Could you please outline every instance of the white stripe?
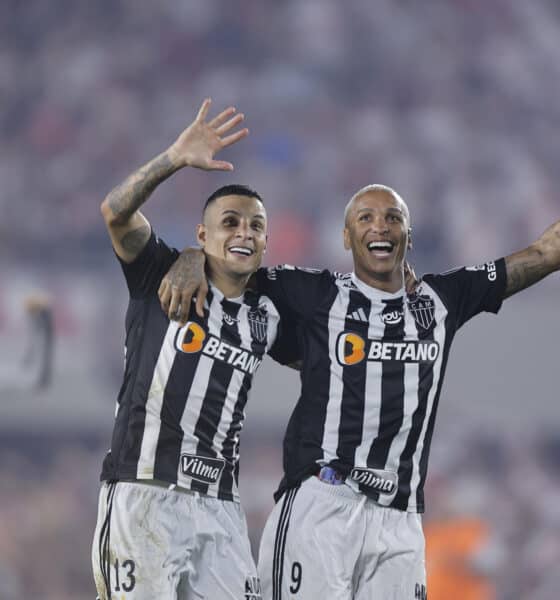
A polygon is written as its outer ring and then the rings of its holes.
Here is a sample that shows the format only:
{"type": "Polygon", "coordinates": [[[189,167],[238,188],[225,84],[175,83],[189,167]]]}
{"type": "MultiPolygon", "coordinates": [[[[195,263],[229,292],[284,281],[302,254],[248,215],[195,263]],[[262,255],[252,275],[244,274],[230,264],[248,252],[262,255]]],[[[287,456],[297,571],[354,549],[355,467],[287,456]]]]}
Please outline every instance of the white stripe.
{"type": "MultiPolygon", "coordinates": [[[[356,449],[354,462],[355,466],[367,466],[367,458],[373,441],[377,436],[379,431],[382,391],[382,369],[383,363],[379,361],[367,361],[365,378],[365,393],[362,438],[360,445],[356,449]]],[[[378,340],[382,339],[385,327],[379,316],[386,305],[378,301],[371,301],[368,335],[368,340],[378,340]]]]}
{"type": "Polygon", "coordinates": [[[329,312],[328,322],[330,370],[329,392],[323,438],[322,442],[323,460],[327,463],[336,458],[339,441],[339,432],[342,402],[343,384],[343,368],[336,359],[337,353],[336,347],[338,334],[343,331],[349,302],[349,290],[339,286],[338,293],[329,312]]]}
{"type": "Polygon", "coordinates": [[[435,315],[434,319],[437,324],[434,330],[434,340],[438,342],[440,349],[438,357],[433,366],[433,382],[428,394],[427,409],[417,447],[413,457],[413,471],[411,479],[410,494],[408,504],[408,510],[414,510],[417,508],[416,503],[416,494],[418,486],[420,482],[420,461],[425,441],[427,427],[432,413],[434,401],[440,379],[441,370],[444,354],[444,345],[446,340],[445,319],[448,312],[435,290],[429,286],[424,281],[423,286],[428,289],[435,302],[435,315]]]}
{"type": "MultiPolygon", "coordinates": [[[[413,414],[419,403],[419,363],[408,363],[404,362],[404,369],[403,422],[395,438],[392,440],[386,463],[385,468],[398,473],[400,458],[406,444],[412,425],[412,420],[413,414]]],[[[419,340],[418,332],[412,315],[409,311],[405,301],[404,312],[404,331],[406,340],[419,340]]],[[[394,495],[388,496],[380,494],[378,502],[382,505],[388,505],[394,500],[394,495]]]]}
{"type": "Polygon", "coordinates": [[[367,316],[362,306],[357,311],[362,321],[367,322],[368,320],[367,316]]]}
{"type": "Polygon", "coordinates": [[[177,322],[170,322],[165,335],[155,367],[145,407],[146,414],[140,454],[137,466],[137,478],[153,478],[154,472],[156,449],[161,426],[161,412],[165,388],[176,354],[174,343],[175,336],[179,326],[177,322]]]}
{"type": "MultiPolygon", "coordinates": [[[[199,439],[195,435],[196,426],[207,391],[214,359],[201,354],[198,364],[180,423],[183,433],[183,441],[181,447],[181,453],[196,454],[199,439]]],[[[209,309],[208,328],[210,334],[219,338],[223,314],[219,295],[214,293],[209,309]]],[[[183,474],[179,462],[178,477],[178,483],[189,482],[191,478],[183,474]]]]}

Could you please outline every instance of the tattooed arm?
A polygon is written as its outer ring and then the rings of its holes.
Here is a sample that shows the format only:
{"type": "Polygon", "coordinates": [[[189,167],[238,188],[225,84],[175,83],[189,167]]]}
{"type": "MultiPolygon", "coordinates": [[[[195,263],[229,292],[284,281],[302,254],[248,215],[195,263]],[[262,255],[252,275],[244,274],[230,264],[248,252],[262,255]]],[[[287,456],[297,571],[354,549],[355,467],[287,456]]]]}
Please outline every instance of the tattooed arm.
{"type": "Polygon", "coordinates": [[[243,114],[234,115],[236,109],[231,106],[207,123],[206,119],[211,103],[211,99],[205,99],[195,120],[186,128],[169,148],[132,174],[122,183],[109,192],[100,207],[113,245],[118,256],[126,262],[132,262],[145,246],[150,236],[150,226],[148,221],[139,210],[159,184],[168,178],[179,169],[188,166],[209,170],[233,171],[233,165],[228,162],[214,160],[214,155],[219,151],[245,137],[248,133],[248,129],[242,129],[224,137],[224,135],[241,122],[244,118],[243,114]]]}
{"type": "Polygon", "coordinates": [[[560,220],[549,227],[537,241],[525,249],[508,256],[505,260],[506,264],[507,282],[504,299],[534,284],[552,272],[560,269],[560,220]]]}

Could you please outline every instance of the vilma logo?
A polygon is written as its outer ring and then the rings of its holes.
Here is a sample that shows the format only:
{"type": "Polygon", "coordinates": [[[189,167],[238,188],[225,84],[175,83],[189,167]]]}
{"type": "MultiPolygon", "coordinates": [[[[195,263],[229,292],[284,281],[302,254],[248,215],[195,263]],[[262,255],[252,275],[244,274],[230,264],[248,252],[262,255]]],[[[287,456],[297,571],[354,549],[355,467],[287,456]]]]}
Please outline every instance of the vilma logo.
{"type": "Polygon", "coordinates": [[[225,463],[223,459],[219,459],[188,454],[181,454],[181,469],[184,474],[189,476],[194,479],[204,483],[212,484],[217,482],[224,467],[225,463]]]}
{"type": "Polygon", "coordinates": [[[177,332],[175,339],[175,347],[180,351],[186,353],[194,353],[198,352],[203,348],[203,344],[206,337],[206,334],[202,327],[196,323],[192,322],[187,322],[185,326],[181,327],[177,332]]]}

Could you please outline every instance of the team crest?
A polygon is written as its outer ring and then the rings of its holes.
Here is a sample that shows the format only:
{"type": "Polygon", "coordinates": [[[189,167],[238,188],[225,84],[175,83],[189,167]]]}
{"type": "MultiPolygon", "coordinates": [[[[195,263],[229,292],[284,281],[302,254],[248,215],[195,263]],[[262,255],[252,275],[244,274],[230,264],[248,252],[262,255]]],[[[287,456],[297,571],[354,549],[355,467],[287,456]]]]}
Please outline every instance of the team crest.
{"type": "Polygon", "coordinates": [[[433,323],[435,315],[435,302],[429,295],[416,295],[408,300],[408,307],[417,324],[424,329],[428,329],[433,323]]]}
{"type": "Polygon", "coordinates": [[[257,307],[251,308],[248,312],[248,320],[251,334],[254,339],[261,343],[265,342],[267,337],[268,313],[265,305],[261,305],[257,307]]]}

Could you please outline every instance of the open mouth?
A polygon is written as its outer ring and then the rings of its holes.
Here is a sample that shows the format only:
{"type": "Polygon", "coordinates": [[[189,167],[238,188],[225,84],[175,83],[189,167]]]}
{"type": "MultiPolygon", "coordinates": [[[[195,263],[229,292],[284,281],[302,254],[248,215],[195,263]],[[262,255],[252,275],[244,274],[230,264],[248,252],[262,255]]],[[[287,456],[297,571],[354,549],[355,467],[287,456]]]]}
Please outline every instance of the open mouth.
{"type": "Polygon", "coordinates": [[[392,252],[394,248],[394,244],[389,241],[370,241],[367,246],[367,250],[381,256],[388,255],[392,252]]]}
{"type": "Polygon", "coordinates": [[[254,254],[254,250],[253,250],[249,248],[238,246],[233,246],[235,247],[231,247],[227,250],[232,253],[241,256],[251,256],[254,254]]]}

